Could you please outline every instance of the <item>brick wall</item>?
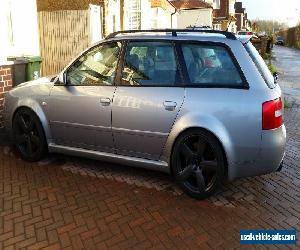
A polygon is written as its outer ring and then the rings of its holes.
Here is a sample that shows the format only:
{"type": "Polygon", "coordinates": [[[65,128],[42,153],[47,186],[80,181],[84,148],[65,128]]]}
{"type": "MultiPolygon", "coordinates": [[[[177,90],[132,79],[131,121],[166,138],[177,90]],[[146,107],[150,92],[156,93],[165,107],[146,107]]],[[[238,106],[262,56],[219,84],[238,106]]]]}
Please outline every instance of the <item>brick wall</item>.
{"type": "Polygon", "coordinates": [[[221,0],[220,3],[220,9],[216,9],[213,11],[214,17],[228,17],[229,15],[229,0],[221,0]]]}
{"type": "Polygon", "coordinates": [[[242,23],[242,14],[240,13],[236,13],[235,16],[237,20],[236,22],[237,26],[237,31],[241,31],[243,26],[242,23]]]}
{"type": "Polygon", "coordinates": [[[0,128],[3,128],[3,111],[4,97],[4,93],[8,91],[12,88],[12,82],[11,67],[10,65],[6,65],[2,66],[0,64],[0,128]]]}

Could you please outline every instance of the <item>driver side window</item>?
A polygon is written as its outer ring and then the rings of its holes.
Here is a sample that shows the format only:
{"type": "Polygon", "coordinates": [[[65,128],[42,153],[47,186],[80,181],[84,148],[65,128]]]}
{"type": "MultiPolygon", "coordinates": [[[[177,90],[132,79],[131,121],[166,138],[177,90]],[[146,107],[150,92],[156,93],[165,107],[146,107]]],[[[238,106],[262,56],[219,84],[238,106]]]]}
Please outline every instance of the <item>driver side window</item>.
{"type": "Polygon", "coordinates": [[[67,84],[72,85],[101,85],[108,86],[113,85],[114,80],[116,75],[116,70],[119,56],[121,49],[121,43],[115,42],[101,45],[94,48],[83,55],[67,70],[66,74],[67,84]]]}

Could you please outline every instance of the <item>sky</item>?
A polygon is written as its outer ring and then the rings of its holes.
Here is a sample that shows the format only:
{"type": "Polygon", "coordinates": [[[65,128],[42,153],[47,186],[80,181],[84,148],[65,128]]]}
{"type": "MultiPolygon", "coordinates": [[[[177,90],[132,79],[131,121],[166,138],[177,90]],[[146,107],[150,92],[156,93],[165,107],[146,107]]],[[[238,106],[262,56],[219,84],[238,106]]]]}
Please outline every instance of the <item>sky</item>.
{"type": "Polygon", "coordinates": [[[263,19],[276,20],[287,23],[291,27],[296,25],[300,20],[300,0],[236,0],[243,2],[243,7],[246,8],[250,19],[263,19]]]}

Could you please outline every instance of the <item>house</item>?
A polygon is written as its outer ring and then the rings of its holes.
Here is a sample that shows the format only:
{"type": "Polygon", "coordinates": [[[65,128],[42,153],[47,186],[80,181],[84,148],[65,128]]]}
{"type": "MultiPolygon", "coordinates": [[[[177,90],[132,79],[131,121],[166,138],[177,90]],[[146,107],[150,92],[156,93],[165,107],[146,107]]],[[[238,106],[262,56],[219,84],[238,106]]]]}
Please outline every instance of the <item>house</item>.
{"type": "Polygon", "coordinates": [[[2,116],[4,100],[4,94],[12,88],[13,84],[13,79],[12,75],[14,71],[12,66],[12,62],[7,61],[7,56],[39,55],[39,39],[38,34],[37,13],[36,0],[1,0],[0,3],[0,71],[0,128],[3,128],[3,116],[2,116]]]}
{"type": "Polygon", "coordinates": [[[236,2],[235,5],[235,15],[236,19],[237,31],[251,31],[251,23],[248,19],[246,10],[247,9],[243,8],[243,3],[241,2],[236,2]]]}
{"type": "Polygon", "coordinates": [[[237,28],[236,23],[237,20],[235,16],[235,4],[236,0],[220,0],[220,4],[214,9],[213,14],[214,18],[213,19],[213,25],[214,29],[221,30],[227,30],[231,32],[236,33],[237,32],[237,28]]]}
{"type": "Polygon", "coordinates": [[[245,18],[245,14],[246,12],[244,7],[243,9],[243,3],[241,2],[236,2],[235,5],[235,15],[236,19],[237,31],[241,31],[244,30],[245,18]]]}
{"type": "Polygon", "coordinates": [[[152,22],[151,27],[152,29],[167,28],[177,28],[177,20],[178,14],[176,9],[174,5],[168,1],[166,0],[153,0],[151,1],[152,15],[152,22]]]}
{"type": "Polygon", "coordinates": [[[0,0],[0,42],[0,61],[6,60],[7,56],[36,55],[39,55],[39,41],[38,32],[37,13],[36,0],[0,0]]]}
{"type": "Polygon", "coordinates": [[[151,29],[166,28],[172,28],[172,22],[176,22],[176,17],[175,8],[169,1],[165,0],[121,0],[121,10],[123,10],[123,13],[121,13],[121,20],[123,15],[121,30],[151,29]]]}
{"type": "Polygon", "coordinates": [[[252,31],[252,22],[248,19],[248,15],[249,14],[245,13],[244,24],[245,29],[248,31],[252,31]]]}
{"type": "Polygon", "coordinates": [[[177,20],[177,28],[197,27],[206,26],[212,27],[213,8],[212,1],[208,1],[208,2],[201,0],[173,0],[175,1],[170,1],[170,2],[176,9],[178,13],[177,20]]]}

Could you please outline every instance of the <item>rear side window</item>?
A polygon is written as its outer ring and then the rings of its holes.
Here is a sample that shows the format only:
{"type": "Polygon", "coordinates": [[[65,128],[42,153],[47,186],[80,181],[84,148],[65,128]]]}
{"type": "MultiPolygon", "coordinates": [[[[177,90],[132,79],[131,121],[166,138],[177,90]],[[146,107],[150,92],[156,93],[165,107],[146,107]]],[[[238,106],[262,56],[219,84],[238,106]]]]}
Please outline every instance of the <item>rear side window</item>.
{"type": "Polygon", "coordinates": [[[232,58],[228,51],[225,47],[218,45],[189,44],[188,44],[183,44],[182,49],[187,70],[190,81],[190,85],[194,86],[213,87],[243,87],[244,83],[241,76],[239,71],[234,63],[232,58]]]}
{"type": "Polygon", "coordinates": [[[245,46],[246,49],[253,61],[264,80],[268,86],[269,88],[273,88],[276,86],[274,82],[274,78],[272,74],[267,66],[265,62],[251,42],[248,42],[245,46]]]}
{"type": "Polygon", "coordinates": [[[173,43],[169,42],[144,42],[129,42],[127,46],[124,63],[124,67],[122,73],[122,85],[129,86],[173,86],[180,81],[180,76],[174,49],[173,43]]]}

